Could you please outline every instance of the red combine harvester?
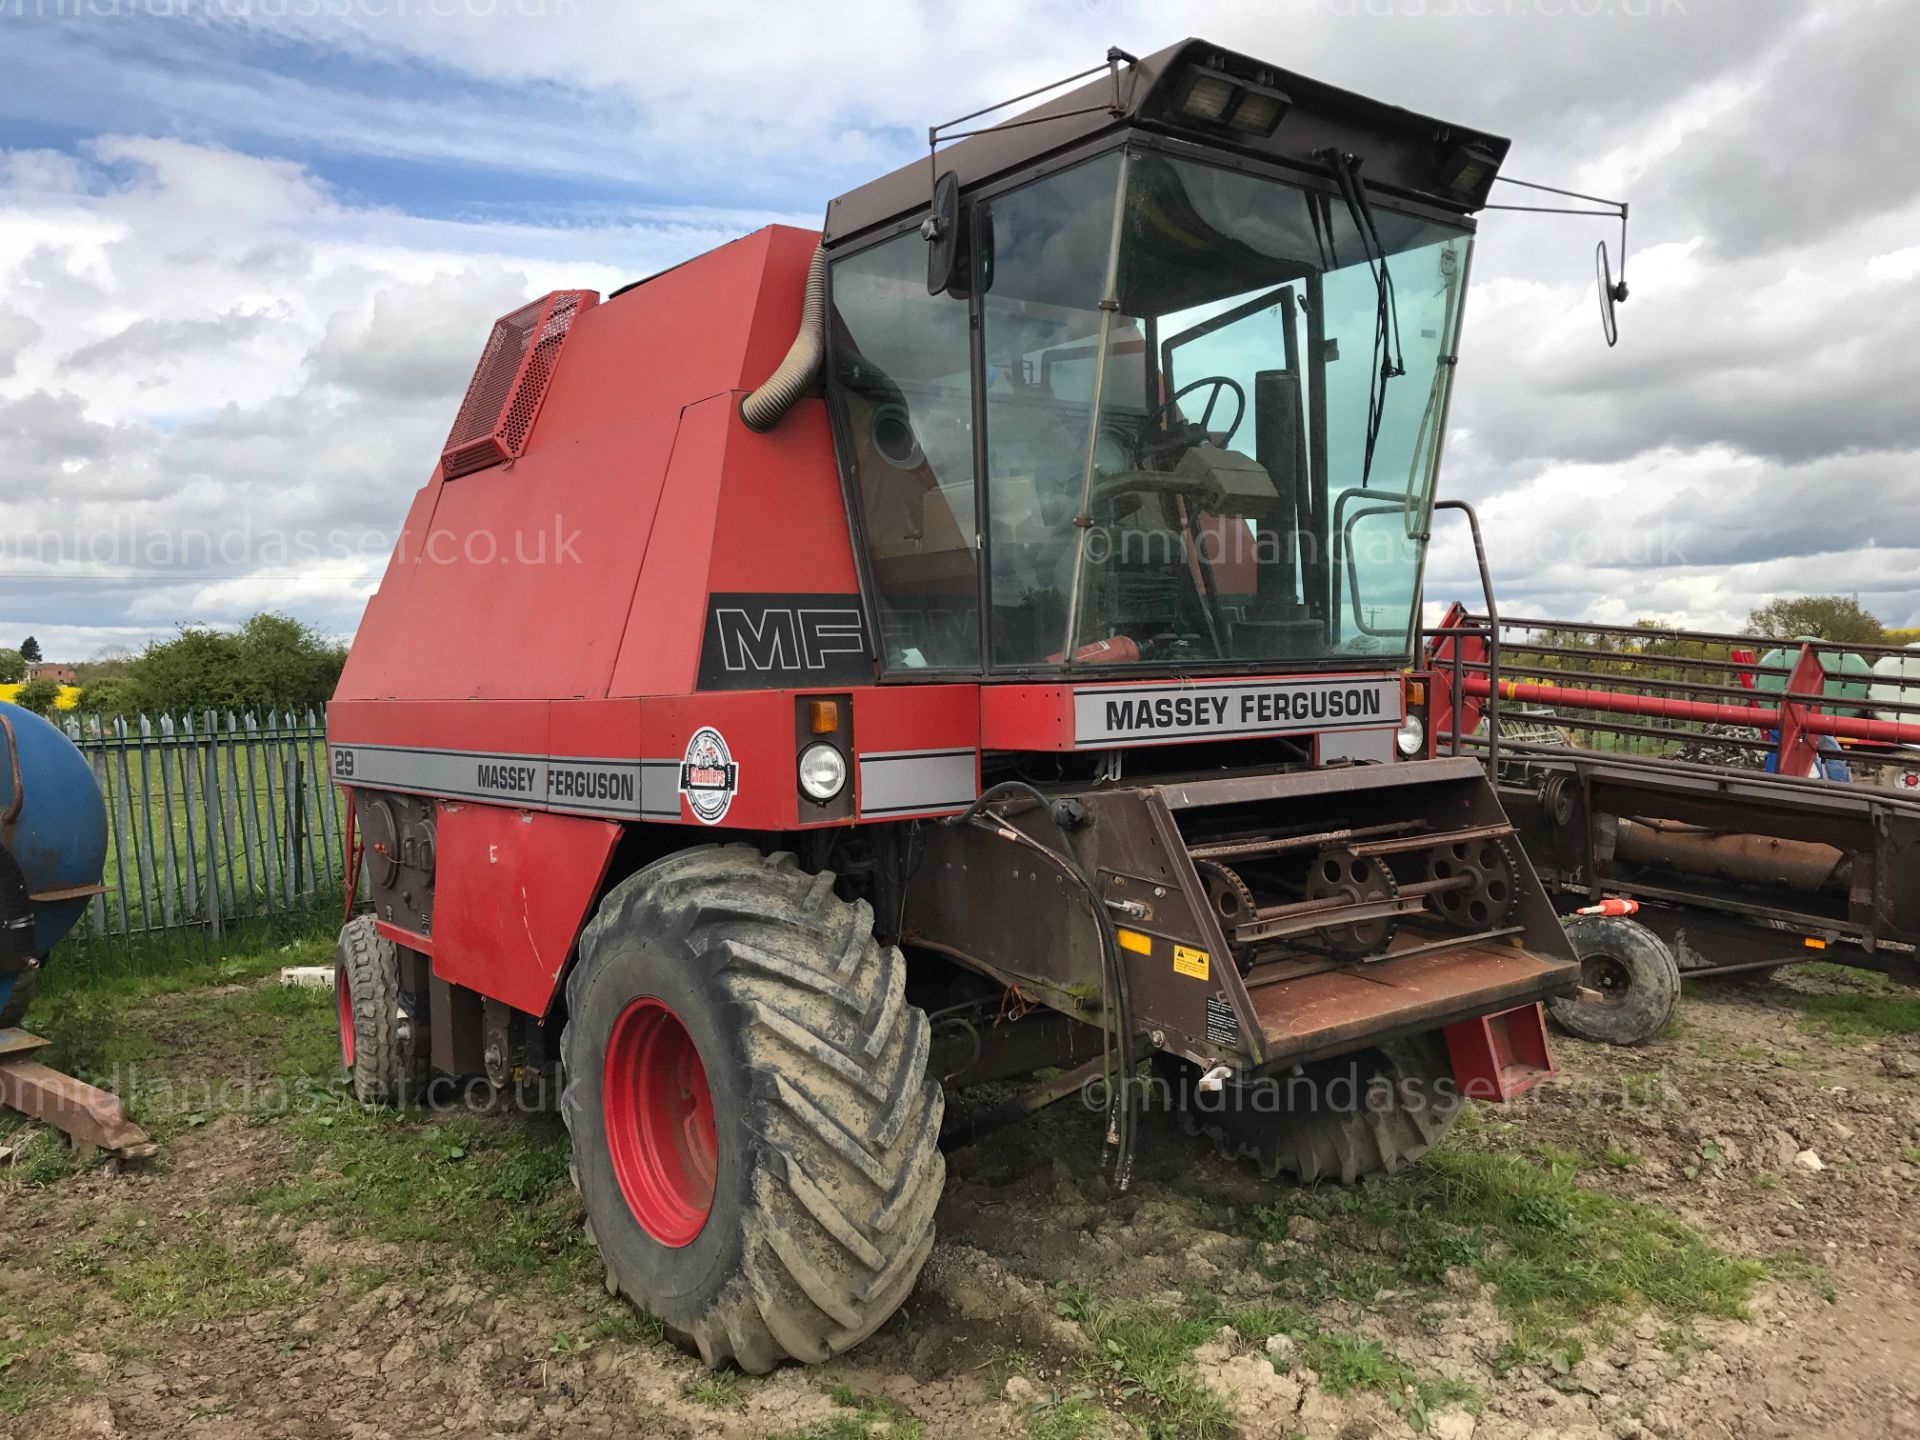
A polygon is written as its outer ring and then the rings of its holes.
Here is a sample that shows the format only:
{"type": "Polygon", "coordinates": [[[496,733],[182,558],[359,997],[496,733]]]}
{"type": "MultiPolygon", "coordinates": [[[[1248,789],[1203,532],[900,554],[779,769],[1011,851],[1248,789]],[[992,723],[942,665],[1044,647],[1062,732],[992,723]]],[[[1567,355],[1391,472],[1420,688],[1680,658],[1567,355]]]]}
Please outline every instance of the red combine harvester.
{"type": "Polygon", "coordinates": [[[500,320],[356,639],[329,716],[332,775],[352,795],[372,912],[346,925],[337,966],[343,1058],[363,1099],[404,1100],[434,1071],[507,1085],[555,1077],[591,1231],[614,1285],[716,1365],[820,1361],[859,1342],[899,1306],[932,1246],[945,1089],[1062,1069],[966,1127],[966,1136],[1120,1073],[1103,1116],[1118,1187],[1128,1184],[1141,1104],[1158,1092],[1226,1152],[1305,1179],[1354,1179],[1419,1157],[1451,1124],[1463,1094],[1505,1099],[1547,1073],[1539,1000],[1574,986],[1578,967],[1478,763],[1432,756],[1425,678],[1411,671],[1428,524],[1473,231],[1507,142],[1353,95],[1197,41],[1138,60],[1115,51],[1074,90],[831,202],[822,234],[773,226],[608,297],[561,291],[500,320]],[[1163,1086],[1130,1083],[1149,1058],[1163,1086]]]}

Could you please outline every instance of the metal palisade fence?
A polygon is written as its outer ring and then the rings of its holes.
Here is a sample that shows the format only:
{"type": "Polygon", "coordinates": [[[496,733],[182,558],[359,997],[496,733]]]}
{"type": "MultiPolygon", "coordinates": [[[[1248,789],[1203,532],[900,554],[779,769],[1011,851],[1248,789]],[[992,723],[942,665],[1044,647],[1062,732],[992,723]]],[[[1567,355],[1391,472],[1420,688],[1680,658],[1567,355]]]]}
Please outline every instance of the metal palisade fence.
{"type": "Polygon", "coordinates": [[[345,874],[342,794],[328,781],[324,722],[310,710],[303,716],[204,713],[201,717],[68,718],[64,730],[87,757],[107,805],[108,841],[103,894],[95,898],[66,947],[78,963],[100,972],[156,968],[188,952],[210,952],[237,930],[310,934],[326,914],[340,915],[345,874]]]}

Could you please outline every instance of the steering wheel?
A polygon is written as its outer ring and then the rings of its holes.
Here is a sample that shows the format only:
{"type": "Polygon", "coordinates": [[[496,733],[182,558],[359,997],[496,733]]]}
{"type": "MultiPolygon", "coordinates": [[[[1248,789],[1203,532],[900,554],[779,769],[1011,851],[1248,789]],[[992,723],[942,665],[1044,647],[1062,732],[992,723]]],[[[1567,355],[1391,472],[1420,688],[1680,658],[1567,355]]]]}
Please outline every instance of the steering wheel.
{"type": "MultiPolygon", "coordinates": [[[[1232,424],[1228,426],[1217,442],[1223,448],[1229,443],[1245,418],[1247,403],[1243,387],[1231,377],[1222,375],[1199,378],[1183,386],[1151,413],[1148,419],[1148,430],[1158,429],[1173,413],[1182,399],[1200,389],[1209,388],[1211,392],[1198,423],[1182,421],[1188,430],[1196,429],[1205,434],[1211,434],[1209,423],[1223,392],[1231,391],[1236,403],[1232,424]]],[[[1147,447],[1151,450],[1166,449],[1171,441],[1164,441],[1147,447]]],[[[1183,436],[1176,442],[1182,444],[1191,443],[1183,436]]]]}

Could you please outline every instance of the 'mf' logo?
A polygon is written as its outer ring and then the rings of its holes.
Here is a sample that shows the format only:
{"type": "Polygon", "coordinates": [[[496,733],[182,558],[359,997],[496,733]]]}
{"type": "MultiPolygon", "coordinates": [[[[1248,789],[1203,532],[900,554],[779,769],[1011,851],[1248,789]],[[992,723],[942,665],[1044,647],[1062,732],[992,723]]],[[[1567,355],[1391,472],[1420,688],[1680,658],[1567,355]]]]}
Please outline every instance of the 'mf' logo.
{"type": "Polygon", "coordinates": [[[855,597],[834,595],[715,595],[711,597],[698,681],[703,689],[772,688],[788,685],[855,684],[871,681],[873,673],[862,613],[855,597]]]}
{"type": "Polygon", "coordinates": [[[857,609],[763,608],[756,612],[743,607],[728,607],[715,611],[723,664],[728,671],[818,671],[836,655],[863,654],[865,649],[860,613],[857,609]]]}

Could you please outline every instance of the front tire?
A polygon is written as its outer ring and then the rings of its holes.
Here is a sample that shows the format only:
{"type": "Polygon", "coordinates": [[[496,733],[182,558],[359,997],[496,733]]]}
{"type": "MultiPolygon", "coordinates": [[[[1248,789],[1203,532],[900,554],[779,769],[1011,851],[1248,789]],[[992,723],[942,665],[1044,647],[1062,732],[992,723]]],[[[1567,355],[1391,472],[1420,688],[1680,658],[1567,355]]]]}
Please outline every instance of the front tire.
{"type": "Polygon", "coordinates": [[[574,1174],[610,1287],[653,1315],[708,1363],[764,1372],[789,1358],[818,1363],[851,1348],[886,1321],[906,1296],[929,1254],[945,1165],[936,1146],[944,1102],[927,1069],[929,1030],[924,1014],[904,1002],[904,957],[874,941],[870,907],[836,898],[832,873],[805,874],[791,857],[734,846],[691,849],[651,865],[613,888],[584,932],[567,991],[562,1112],[574,1143],[574,1174]]]}
{"type": "Polygon", "coordinates": [[[1170,1080],[1180,1122],[1188,1134],[1208,1137],[1224,1158],[1247,1161],[1271,1179],[1286,1175],[1307,1184],[1327,1179],[1350,1185],[1373,1175],[1393,1172],[1425,1155],[1452,1127],[1462,1105],[1442,1032],[1435,1031],[1310,1064],[1298,1074],[1280,1074],[1243,1084],[1230,1081],[1215,1093],[1196,1090],[1197,1070],[1183,1061],[1172,1061],[1161,1073],[1170,1080]]]}

